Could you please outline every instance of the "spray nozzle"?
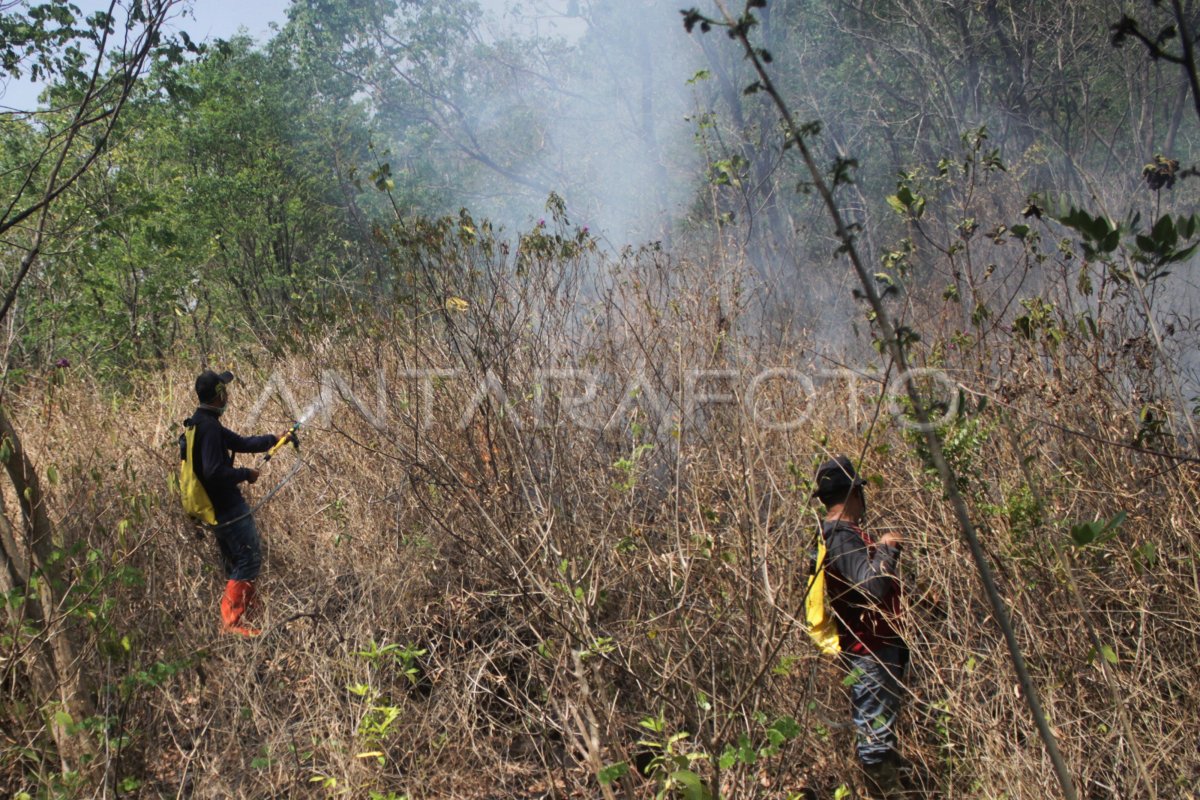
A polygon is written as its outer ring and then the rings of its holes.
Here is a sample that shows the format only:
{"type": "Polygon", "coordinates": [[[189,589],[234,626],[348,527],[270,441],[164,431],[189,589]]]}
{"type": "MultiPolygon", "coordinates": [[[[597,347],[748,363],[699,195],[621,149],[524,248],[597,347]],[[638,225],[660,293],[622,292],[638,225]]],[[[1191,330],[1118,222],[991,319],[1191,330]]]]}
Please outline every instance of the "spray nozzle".
{"type": "Polygon", "coordinates": [[[290,442],[297,448],[299,447],[299,441],[297,433],[302,424],[297,420],[286,433],[282,435],[276,443],[269,449],[264,457],[263,462],[266,463],[284,446],[290,442]]]}

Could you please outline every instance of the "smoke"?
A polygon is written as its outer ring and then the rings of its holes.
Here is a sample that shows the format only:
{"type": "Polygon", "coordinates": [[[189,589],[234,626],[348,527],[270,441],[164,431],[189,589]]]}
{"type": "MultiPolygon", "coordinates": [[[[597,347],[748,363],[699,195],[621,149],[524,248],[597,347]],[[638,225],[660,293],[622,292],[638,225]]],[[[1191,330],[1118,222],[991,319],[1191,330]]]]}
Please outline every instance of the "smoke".
{"type": "Polygon", "coordinates": [[[458,182],[445,186],[445,212],[464,207],[511,230],[526,228],[545,216],[546,196],[553,191],[566,201],[569,219],[615,247],[668,238],[672,225],[686,215],[696,193],[697,175],[702,174],[695,142],[694,103],[686,83],[699,67],[700,52],[684,31],[676,4],[657,0],[542,0],[520,3],[509,0],[482,0],[483,15],[471,68],[482,79],[473,92],[458,93],[456,113],[471,140],[458,182]]]}
{"type": "MultiPolygon", "coordinates": [[[[570,218],[613,247],[670,239],[686,222],[706,225],[690,245],[728,244],[757,271],[760,286],[781,287],[763,307],[763,325],[793,326],[798,319],[821,332],[840,330],[834,346],[843,350],[858,311],[826,217],[796,160],[782,150],[778,114],[762,96],[745,93],[750,79],[742,53],[719,31],[686,33],[679,8],[695,4],[710,12],[714,4],[655,0],[478,0],[478,4],[432,0],[399,8],[433,8],[471,27],[458,52],[439,56],[456,62],[449,82],[433,88],[452,94],[452,107],[437,112],[443,128],[433,139],[413,136],[401,109],[376,119],[421,179],[436,173],[439,211],[469,210],[514,232],[543,219],[549,192],[564,198],[570,218]],[[483,12],[466,23],[470,6],[483,12]]],[[[1030,50],[1033,79],[1017,79],[1007,41],[988,36],[1002,20],[975,16],[966,32],[926,4],[905,1],[868,15],[832,3],[825,14],[806,15],[806,4],[778,2],[761,9],[754,39],[775,52],[772,74],[798,119],[822,123],[812,142],[822,165],[858,161],[837,193],[846,218],[861,228],[858,244],[869,263],[898,251],[911,232],[885,202],[901,173],[927,185],[928,209],[908,261],[892,271],[911,270],[910,285],[930,284],[926,313],[944,314],[953,326],[969,330],[976,300],[994,301],[995,311],[1019,313],[1014,294],[1034,290],[1044,268],[1026,280],[1021,246],[989,246],[985,232],[1019,222],[1030,192],[1088,190],[1090,207],[1108,196],[1114,219],[1129,200],[1147,205],[1138,169],[1159,141],[1171,142],[1185,164],[1192,162],[1199,133],[1191,114],[1175,113],[1144,77],[1144,53],[1111,50],[1102,13],[1081,2],[1011,17],[1022,42],[1068,39],[1081,48],[1069,64],[1030,50]],[[1132,84],[1155,113],[1125,116],[1060,102],[1094,86],[1132,84]],[[936,301],[961,268],[941,256],[965,248],[980,261],[972,278],[987,290],[980,298],[959,295],[963,320],[936,301]],[[964,152],[964,134],[986,122],[989,136],[976,154],[964,152]],[[1008,166],[990,173],[986,163],[993,148],[1008,166]],[[869,53],[861,49],[878,40],[890,44],[869,53]],[[911,25],[892,24],[916,13],[911,25]],[[927,41],[924,31],[949,37],[927,41]],[[1088,19],[1077,35],[1074,20],[1088,19]]],[[[1194,326],[1193,291],[1170,298],[1166,312],[1184,317],[1175,328],[1194,326]]],[[[1195,193],[1189,185],[1168,202],[1186,212],[1195,193]]]]}

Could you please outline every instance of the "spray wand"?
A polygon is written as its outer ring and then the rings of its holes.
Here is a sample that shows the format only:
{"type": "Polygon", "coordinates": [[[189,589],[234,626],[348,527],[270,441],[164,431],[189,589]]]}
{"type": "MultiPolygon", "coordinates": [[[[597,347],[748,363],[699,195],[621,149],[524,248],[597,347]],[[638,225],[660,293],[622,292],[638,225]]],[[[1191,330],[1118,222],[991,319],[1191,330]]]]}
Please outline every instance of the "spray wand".
{"type": "Polygon", "coordinates": [[[302,424],[297,420],[293,425],[266,453],[262,460],[260,466],[264,465],[271,460],[274,455],[284,446],[290,441],[297,449],[300,444],[296,435],[302,424]]]}

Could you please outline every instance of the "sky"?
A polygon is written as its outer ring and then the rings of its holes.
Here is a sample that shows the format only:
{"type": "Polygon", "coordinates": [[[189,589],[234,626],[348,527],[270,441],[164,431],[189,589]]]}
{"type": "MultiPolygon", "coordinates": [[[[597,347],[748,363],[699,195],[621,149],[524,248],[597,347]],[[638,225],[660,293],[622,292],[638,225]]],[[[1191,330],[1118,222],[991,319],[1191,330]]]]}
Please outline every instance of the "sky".
{"type": "MultiPolygon", "coordinates": [[[[282,25],[286,20],[286,11],[290,0],[193,0],[182,5],[183,13],[177,15],[169,25],[171,32],[185,31],[196,41],[200,42],[220,38],[228,38],[242,29],[261,42],[270,37],[269,25],[273,22],[282,25]]],[[[43,87],[25,80],[7,79],[0,88],[0,108],[28,110],[37,106],[37,96],[43,87]]],[[[72,0],[87,15],[97,10],[108,10],[109,0],[72,0]]]]}

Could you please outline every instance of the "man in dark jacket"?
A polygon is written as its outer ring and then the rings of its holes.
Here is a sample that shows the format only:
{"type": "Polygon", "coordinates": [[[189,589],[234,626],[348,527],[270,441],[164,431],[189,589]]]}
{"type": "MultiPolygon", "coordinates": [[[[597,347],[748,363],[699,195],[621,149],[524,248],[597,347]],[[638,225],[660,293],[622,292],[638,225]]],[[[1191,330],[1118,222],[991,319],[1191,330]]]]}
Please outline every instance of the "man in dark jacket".
{"type": "Polygon", "coordinates": [[[840,456],[821,465],[817,473],[814,495],[827,507],[822,532],[827,552],[826,569],[827,594],[838,630],[843,662],[849,672],[852,717],[856,730],[856,753],[870,783],[884,795],[899,787],[898,767],[903,761],[896,750],[895,723],[901,704],[903,676],[908,662],[908,648],[894,626],[900,612],[900,584],[897,571],[903,542],[899,535],[888,532],[877,538],[860,528],[865,515],[864,483],[848,457],[840,456]]]}
{"type": "Polygon", "coordinates": [[[200,404],[193,416],[184,422],[185,427],[195,427],[192,462],[193,469],[213,506],[218,524],[213,529],[223,560],[227,581],[221,604],[221,614],[225,630],[247,636],[257,635],[259,631],[242,624],[242,618],[255,599],[255,582],[262,564],[261,544],[252,514],[238,486],[243,482],[255,483],[260,472],[252,468],[234,467],[233,453],[266,453],[280,438],[272,435],[243,437],[224,427],[218,420],[228,405],[228,385],[235,379],[231,372],[216,373],[207,369],[197,377],[194,387],[200,404]]]}

